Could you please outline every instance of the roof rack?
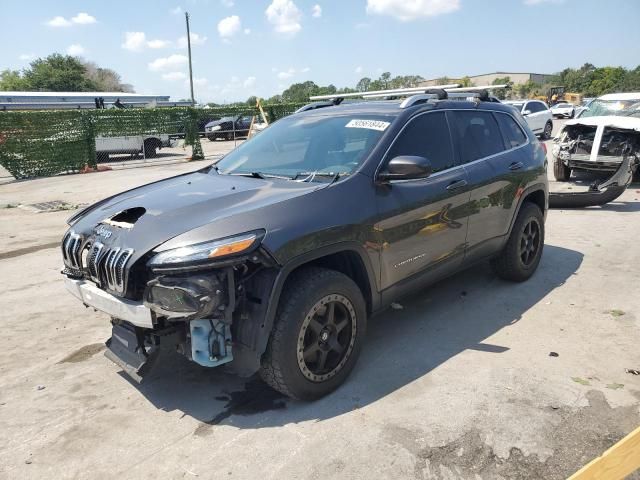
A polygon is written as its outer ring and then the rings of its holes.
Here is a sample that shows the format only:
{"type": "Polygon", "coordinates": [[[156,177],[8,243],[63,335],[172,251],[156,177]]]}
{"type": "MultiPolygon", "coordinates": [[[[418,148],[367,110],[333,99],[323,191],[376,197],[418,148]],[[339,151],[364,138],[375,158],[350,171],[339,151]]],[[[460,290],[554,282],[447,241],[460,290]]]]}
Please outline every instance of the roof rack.
{"type": "Polygon", "coordinates": [[[309,104],[302,107],[296,111],[296,113],[308,110],[338,105],[346,98],[354,98],[371,99],[375,98],[396,99],[406,97],[400,104],[400,108],[407,108],[411,106],[429,101],[434,99],[441,100],[458,98],[459,99],[474,99],[478,101],[498,101],[489,95],[490,90],[511,88],[508,84],[491,85],[468,87],[459,87],[459,84],[448,84],[429,87],[416,87],[349,93],[311,96],[310,100],[319,102],[309,104]]]}
{"type": "MultiPolygon", "coordinates": [[[[379,94],[384,94],[381,96],[392,96],[409,95],[419,93],[423,93],[427,88],[425,87],[411,87],[407,88],[392,89],[362,92],[340,93],[312,96],[308,98],[313,101],[324,100],[330,100],[340,98],[356,98],[379,94]]],[[[437,89],[454,88],[459,87],[459,84],[448,84],[444,85],[441,85],[430,87],[428,89],[437,89]]]]}

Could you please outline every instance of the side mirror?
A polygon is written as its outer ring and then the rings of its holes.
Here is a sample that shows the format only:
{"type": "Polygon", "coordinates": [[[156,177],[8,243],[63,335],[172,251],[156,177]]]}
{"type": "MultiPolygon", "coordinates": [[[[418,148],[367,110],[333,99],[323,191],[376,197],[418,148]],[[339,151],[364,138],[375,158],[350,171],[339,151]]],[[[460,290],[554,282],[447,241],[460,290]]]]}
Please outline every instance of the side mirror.
{"type": "Polygon", "coordinates": [[[420,179],[429,177],[432,172],[432,166],[430,161],[424,157],[403,155],[395,157],[387,164],[386,169],[378,174],[378,180],[382,182],[387,182],[393,180],[401,180],[420,179]]]}
{"type": "Polygon", "coordinates": [[[523,116],[527,116],[531,114],[532,112],[529,110],[524,110],[522,113],[523,116]]]}

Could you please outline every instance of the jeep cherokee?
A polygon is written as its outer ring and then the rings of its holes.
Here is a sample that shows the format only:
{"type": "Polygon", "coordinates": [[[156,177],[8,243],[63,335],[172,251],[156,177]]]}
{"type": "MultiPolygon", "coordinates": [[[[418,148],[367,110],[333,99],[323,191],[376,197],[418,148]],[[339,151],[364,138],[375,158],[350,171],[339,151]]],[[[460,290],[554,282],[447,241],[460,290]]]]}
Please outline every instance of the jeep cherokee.
{"type": "Polygon", "coordinates": [[[546,151],[519,115],[510,107],[486,101],[457,101],[418,94],[402,100],[370,101],[332,105],[320,104],[280,120],[212,165],[200,170],[151,183],[102,200],[72,216],[62,242],[66,288],[85,304],[110,315],[113,331],[105,354],[140,382],[163,350],[175,351],[208,368],[223,365],[240,376],[259,374],[270,386],[291,397],[308,400],[326,395],[347,379],[362,347],[368,318],[408,294],[483,259],[489,259],[497,275],[511,281],[525,281],[536,271],[543,250],[547,204],[546,151]]]}

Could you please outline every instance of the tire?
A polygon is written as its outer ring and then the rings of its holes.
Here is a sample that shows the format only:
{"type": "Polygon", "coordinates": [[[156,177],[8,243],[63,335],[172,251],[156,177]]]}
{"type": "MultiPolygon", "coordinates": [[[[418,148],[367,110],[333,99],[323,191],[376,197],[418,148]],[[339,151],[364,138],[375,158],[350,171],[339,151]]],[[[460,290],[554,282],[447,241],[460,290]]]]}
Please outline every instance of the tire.
{"type": "Polygon", "coordinates": [[[144,154],[145,158],[153,158],[157,157],[157,150],[156,152],[157,145],[157,141],[154,139],[148,139],[144,141],[144,154]]]}
{"type": "Polygon", "coordinates": [[[217,137],[213,135],[209,135],[208,137],[207,135],[208,140],[214,142],[217,138],[217,137]]]}
{"type": "Polygon", "coordinates": [[[225,139],[228,141],[234,140],[234,136],[233,132],[228,132],[227,134],[226,132],[225,139]]]}
{"type": "Polygon", "coordinates": [[[541,258],[544,246],[544,217],[541,210],[535,203],[525,202],[519,212],[508,240],[502,252],[490,262],[494,271],[500,278],[511,281],[520,282],[528,280],[536,270],[541,258]]]}
{"type": "Polygon", "coordinates": [[[552,121],[548,121],[545,125],[541,136],[543,140],[547,140],[551,138],[553,127],[552,121]]]}
{"type": "Polygon", "coordinates": [[[366,330],[366,307],[362,293],[357,285],[347,276],[336,271],[314,267],[308,267],[296,272],[288,279],[279,302],[275,323],[264,355],[261,362],[260,375],[268,385],[287,396],[300,400],[314,400],[329,394],[344,382],[355,365],[360,352],[366,330]],[[334,314],[333,323],[327,318],[331,310],[334,314]],[[342,348],[341,352],[333,348],[342,348]],[[303,352],[308,352],[307,359],[303,352]]]}
{"type": "Polygon", "coordinates": [[[572,169],[567,166],[560,160],[556,158],[554,161],[554,166],[553,170],[554,172],[554,176],[557,181],[568,181],[570,178],[572,169]]]}

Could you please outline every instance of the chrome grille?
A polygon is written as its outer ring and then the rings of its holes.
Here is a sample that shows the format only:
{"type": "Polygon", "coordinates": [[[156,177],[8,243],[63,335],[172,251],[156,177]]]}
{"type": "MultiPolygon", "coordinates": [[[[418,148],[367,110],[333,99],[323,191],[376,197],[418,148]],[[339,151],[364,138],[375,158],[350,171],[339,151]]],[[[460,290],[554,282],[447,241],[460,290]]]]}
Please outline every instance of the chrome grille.
{"type": "Polygon", "coordinates": [[[62,243],[62,250],[64,265],[76,271],[80,271],[83,267],[82,262],[82,245],[83,241],[80,235],[70,231],[64,236],[62,243]]]}
{"type": "Polygon", "coordinates": [[[97,240],[85,242],[80,235],[70,231],[64,236],[62,244],[62,250],[64,262],[68,274],[88,277],[100,287],[119,294],[124,294],[126,290],[127,276],[127,265],[134,253],[133,249],[110,248],[97,240]],[[86,251],[85,262],[83,262],[83,255],[86,251]]]}

